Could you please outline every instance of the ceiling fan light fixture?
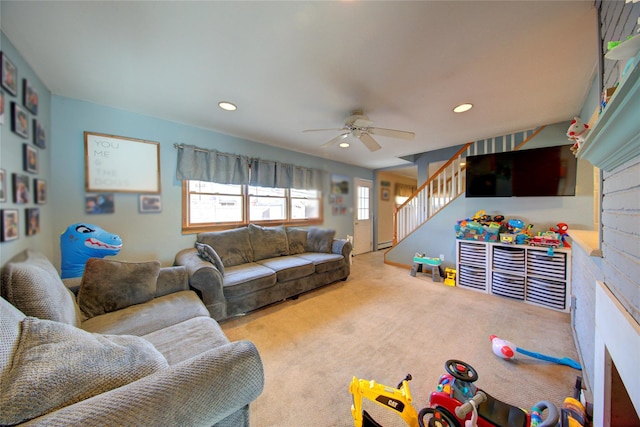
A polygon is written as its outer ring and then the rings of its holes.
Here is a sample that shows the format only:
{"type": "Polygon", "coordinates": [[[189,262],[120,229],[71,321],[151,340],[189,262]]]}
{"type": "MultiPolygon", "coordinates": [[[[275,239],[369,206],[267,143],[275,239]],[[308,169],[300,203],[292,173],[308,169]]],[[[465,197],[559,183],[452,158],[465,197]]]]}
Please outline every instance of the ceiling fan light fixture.
{"type": "Polygon", "coordinates": [[[237,106],[234,104],[230,102],[226,101],[220,101],[218,104],[219,107],[224,110],[229,111],[233,111],[237,110],[237,106]]]}
{"type": "Polygon", "coordinates": [[[453,111],[456,113],[462,113],[470,110],[473,106],[473,104],[469,103],[464,103],[462,104],[457,105],[459,106],[454,107],[453,111]]]}

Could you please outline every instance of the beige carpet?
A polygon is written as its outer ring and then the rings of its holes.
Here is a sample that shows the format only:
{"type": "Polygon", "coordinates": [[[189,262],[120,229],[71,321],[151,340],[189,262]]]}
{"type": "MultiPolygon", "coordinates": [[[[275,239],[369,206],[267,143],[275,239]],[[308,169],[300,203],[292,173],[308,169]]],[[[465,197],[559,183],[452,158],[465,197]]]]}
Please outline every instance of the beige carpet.
{"type": "MultiPolygon", "coordinates": [[[[263,359],[266,381],[264,392],[251,406],[251,425],[257,427],[284,426],[305,427],[354,426],[350,411],[351,399],[348,387],[353,375],[395,387],[408,372],[414,377],[410,384],[416,410],[427,406],[429,394],[435,389],[446,359],[459,359],[471,364],[479,374],[477,385],[498,399],[528,410],[538,400],[547,399],[559,406],[564,398],[571,395],[576,377],[581,371],[520,355],[516,361],[505,361],[493,355],[488,335],[494,334],[528,350],[559,357],[569,357],[578,360],[570,328],[570,315],[516,301],[432,282],[429,276],[419,273],[417,277],[411,277],[408,270],[383,264],[382,251],[355,257],[349,279],[303,295],[297,300],[284,302],[223,323],[222,327],[231,340],[248,339],[255,343],[263,359]]],[[[368,401],[364,407],[385,427],[404,426],[398,416],[368,401]]]]}

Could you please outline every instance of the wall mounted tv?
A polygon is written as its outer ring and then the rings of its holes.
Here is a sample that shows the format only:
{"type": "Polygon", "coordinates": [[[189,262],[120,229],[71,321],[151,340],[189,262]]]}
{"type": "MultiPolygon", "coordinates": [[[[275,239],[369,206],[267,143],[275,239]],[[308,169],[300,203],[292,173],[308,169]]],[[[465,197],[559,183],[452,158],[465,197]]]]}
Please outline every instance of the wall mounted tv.
{"type": "Polygon", "coordinates": [[[483,155],[467,156],[466,161],[466,197],[498,197],[575,196],[577,160],[570,149],[571,145],[558,146],[483,155]]]}

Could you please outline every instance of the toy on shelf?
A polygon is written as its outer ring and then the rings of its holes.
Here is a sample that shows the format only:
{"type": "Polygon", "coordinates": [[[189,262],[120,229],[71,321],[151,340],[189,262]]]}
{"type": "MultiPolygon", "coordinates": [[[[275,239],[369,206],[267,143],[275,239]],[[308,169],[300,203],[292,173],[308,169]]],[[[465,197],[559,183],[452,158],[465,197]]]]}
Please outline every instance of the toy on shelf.
{"type": "Polygon", "coordinates": [[[566,237],[568,237],[568,232],[567,234],[568,226],[566,223],[559,223],[555,226],[550,228],[550,231],[557,233],[560,237],[560,239],[564,247],[569,247],[571,246],[568,241],[567,243],[566,237]]]}
{"type": "Polygon", "coordinates": [[[483,210],[481,210],[476,212],[473,217],[458,221],[454,228],[456,232],[456,238],[464,240],[489,241],[498,242],[500,233],[506,231],[506,227],[503,223],[504,219],[504,215],[496,215],[493,218],[483,210]]]}
{"type": "Polygon", "coordinates": [[[576,154],[580,146],[584,141],[589,131],[589,125],[585,124],[579,117],[575,117],[571,122],[566,134],[569,140],[574,142],[573,146],[571,147],[571,151],[576,154]]]}
{"type": "Polygon", "coordinates": [[[534,352],[517,347],[516,345],[506,340],[501,339],[494,335],[490,335],[490,340],[492,344],[492,349],[494,354],[499,357],[506,360],[511,360],[515,358],[515,354],[516,352],[538,359],[558,364],[569,366],[578,370],[582,370],[580,363],[568,357],[558,358],[534,352]]]}
{"type": "Polygon", "coordinates": [[[496,399],[484,390],[477,387],[474,383],[478,378],[478,374],[473,367],[466,363],[458,360],[448,360],[445,364],[446,373],[440,377],[436,391],[432,392],[429,399],[430,407],[442,414],[448,419],[455,419],[455,424],[447,424],[458,426],[473,427],[477,426],[484,427],[510,427],[514,426],[523,427],[545,427],[556,426],[559,419],[558,409],[551,403],[547,401],[540,401],[534,405],[533,409],[538,415],[547,409],[547,418],[535,424],[531,413],[496,399]]]}

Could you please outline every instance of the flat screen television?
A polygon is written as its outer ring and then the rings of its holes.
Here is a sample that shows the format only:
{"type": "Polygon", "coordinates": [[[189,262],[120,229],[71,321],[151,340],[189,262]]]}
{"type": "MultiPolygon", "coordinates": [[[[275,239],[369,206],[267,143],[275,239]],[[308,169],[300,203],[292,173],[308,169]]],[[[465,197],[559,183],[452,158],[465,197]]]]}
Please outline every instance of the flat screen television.
{"type": "Polygon", "coordinates": [[[571,145],[558,146],[508,152],[471,156],[466,157],[466,197],[528,197],[575,196],[577,160],[570,149],[571,145]]]}

